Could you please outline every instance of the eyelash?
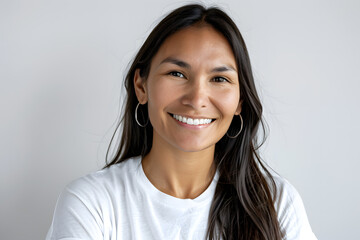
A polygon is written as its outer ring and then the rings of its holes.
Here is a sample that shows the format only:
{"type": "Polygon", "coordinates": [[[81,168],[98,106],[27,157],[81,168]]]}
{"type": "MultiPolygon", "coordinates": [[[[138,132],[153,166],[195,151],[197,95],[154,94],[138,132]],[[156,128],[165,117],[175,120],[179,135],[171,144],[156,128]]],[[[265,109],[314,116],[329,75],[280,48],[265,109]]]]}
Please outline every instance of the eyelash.
{"type": "Polygon", "coordinates": [[[178,73],[179,74],[180,74],[184,77],[185,77],[184,74],[180,73],[182,72],[174,71],[172,71],[168,73],[170,75],[175,77],[179,77],[178,73]]]}
{"type": "MultiPolygon", "coordinates": [[[[219,76],[214,77],[212,80],[216,80],[213,82],[230,82],[227,78],[221,77],[219,76]],[[221,81],[217,81],[218,79],[222,79],[221,81]]],[[[172,71],[168,73],[170,75],[176,77],[181,77],[178,75],[182,75],[185,79],[185,75],[180,72],[176,71],[172,71]]]]}
{"type": "Polygon", "coordinates": [[[212,78],[215,80],[216,79],[222,79],[222,81],[214,81],[217,82],[230,82],[227,78],[221,77],[216,77],[212,78]]]}

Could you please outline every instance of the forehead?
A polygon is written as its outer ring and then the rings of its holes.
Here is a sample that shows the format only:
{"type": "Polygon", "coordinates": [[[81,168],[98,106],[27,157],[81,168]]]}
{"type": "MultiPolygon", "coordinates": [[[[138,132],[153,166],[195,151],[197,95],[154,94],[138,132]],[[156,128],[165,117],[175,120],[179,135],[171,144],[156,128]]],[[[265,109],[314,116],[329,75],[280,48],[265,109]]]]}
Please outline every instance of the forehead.
{"type": "Polygon", "coordinates": [[[236,64],[234,55],[230,45],[225,37],[219,32],[209,25],[194,25],[178,31],[167,38],[163,43],[154,57],[152,63],[155,65],[160,63],[164,59],[170,57],[178,58],[187,62],[191,65],[211,66],[219,64],[227,64],[232,65],[236,70],[236,64]]]}

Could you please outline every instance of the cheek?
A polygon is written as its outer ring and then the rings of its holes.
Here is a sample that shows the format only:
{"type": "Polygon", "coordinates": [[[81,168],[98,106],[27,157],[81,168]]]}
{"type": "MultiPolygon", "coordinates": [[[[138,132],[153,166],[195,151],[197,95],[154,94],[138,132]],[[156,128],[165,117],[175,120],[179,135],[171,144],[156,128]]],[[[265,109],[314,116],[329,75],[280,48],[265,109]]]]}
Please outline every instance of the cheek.
{"type": "Polygon", "coordinates": [[[148,86],[148,96],[149,114],[153,116],[151,117],[156,117],[154,112],[158,112],[155,114],[159,114],[158,111],[166,113],[166,106],[170,105],[177,98],[177,94],[180,92],[175,90],[177,89],[166,81],[161,81],[161,79],[157,80],[153,80],[148,86]]]}
{"type": "Polygon", "coordinates": [[[172,95],[171,90],[174,89],[163,81],[157,81],[156,83],[152,84],[152,85],[149,89],[149,93],[148,91],[149,97],[149,101],[153,102],[155,104],[164,104],[170,100],[172,95]]]}
{"type": "Polygon", "coordinates": [[[223,118],[227,118],[228,117],[232,119],[232,118],[236,111],[239,103],[240,99],[239,91],[232,89],[225,89],[227,90],[219,91],[215,94],[213,94],[217,96],[214,99],[218,108],[223,116],[223,118]]]}

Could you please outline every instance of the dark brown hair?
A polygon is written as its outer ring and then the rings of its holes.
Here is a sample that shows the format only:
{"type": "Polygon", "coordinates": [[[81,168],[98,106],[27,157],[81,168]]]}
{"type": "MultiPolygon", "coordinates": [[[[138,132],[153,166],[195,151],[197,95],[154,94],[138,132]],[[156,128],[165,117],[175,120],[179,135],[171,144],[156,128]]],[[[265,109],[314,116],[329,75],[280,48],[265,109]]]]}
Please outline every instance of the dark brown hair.
{"type": "MultiPolygon", "coordinates": [[[[105,168],[124,161],[132,157],[141,155],[143,157],[151,151],[152,143],[153,129],[150,123],[144,128],[137,125],[134,115],[135,109],[138,102],[135,93],[133,80],[136,69],[140,69],[140,75],[143,79],[147,79],[152,59],[166,38],[175,32],[198,23],[209,24],[226,38],[230,45],[234,54],[237,66],[242,104],[243,129],[239,136],[235,139],[225,136],[216,144],[214,160],[220,174],[211,207],[208,222],[207,239],[221,239],[272,240],[280,240],[282,236],[277,218],[277,214],[274,207],[274,196],[276,196],[276,186],[273,178],[262,162],[257,151],[264,141],[259,144],[257,137],[259,125],[261,125],[265,137],[265,128],[262,116],[262,106],[256,90],[249,57],[245,43],[236,25],[226,13],[216,7],[206,8],[197,4],[191,4],[176,9],[164,18],[152,31],[140,49],[132,63],[125,79],[125,85],[127,92],[127,96],[124,114],[118,126],[122,123],[122,135],[120,143],[111,162],[106,164],[105,168]]],[[[235,135],[240,129],[240,118],[235,115],[228,131],[229,135],[235,135]]],[[[142,107],[144,116],[147,117],[147,108],[142,107]]]]}

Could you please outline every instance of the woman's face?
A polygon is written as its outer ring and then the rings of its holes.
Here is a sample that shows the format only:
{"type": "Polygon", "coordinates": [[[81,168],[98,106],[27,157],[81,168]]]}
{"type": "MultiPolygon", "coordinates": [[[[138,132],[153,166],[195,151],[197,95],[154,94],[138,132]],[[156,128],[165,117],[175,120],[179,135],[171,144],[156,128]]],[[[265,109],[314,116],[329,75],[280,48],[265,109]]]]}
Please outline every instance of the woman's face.
{"type": "Polygon", "coordinates": [[[192,26],[177,32],[166,39],[152,60],[148,79],[141,79],[137,70],[134,78],[136,92],[139,102],[143,104],[147,102],[150,121],[154,131],[154,141],[188,152],[200,151],[214,146],[226,133],[234,116],[239,114],[241,110],[238,74],[235,58],[228,42],[221,34],[208,25],[192,26]]]}

